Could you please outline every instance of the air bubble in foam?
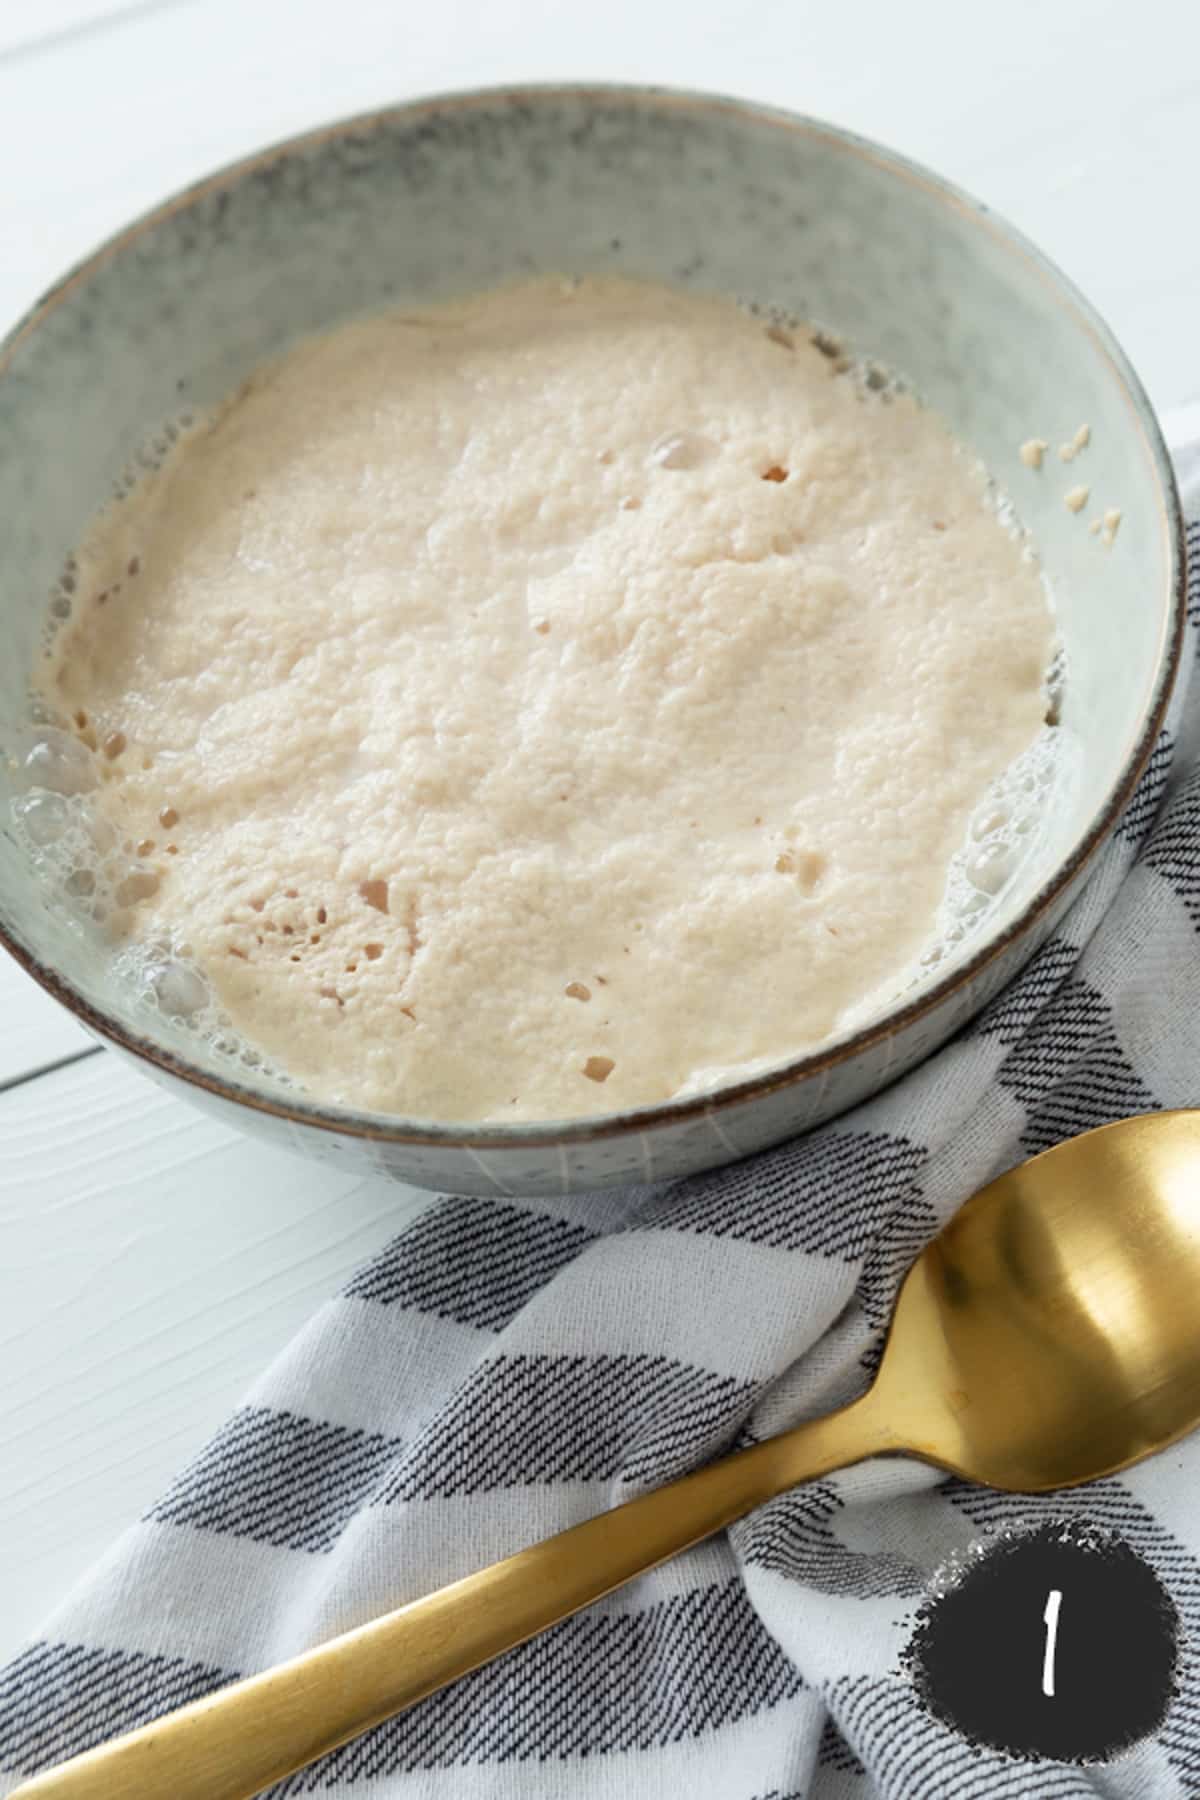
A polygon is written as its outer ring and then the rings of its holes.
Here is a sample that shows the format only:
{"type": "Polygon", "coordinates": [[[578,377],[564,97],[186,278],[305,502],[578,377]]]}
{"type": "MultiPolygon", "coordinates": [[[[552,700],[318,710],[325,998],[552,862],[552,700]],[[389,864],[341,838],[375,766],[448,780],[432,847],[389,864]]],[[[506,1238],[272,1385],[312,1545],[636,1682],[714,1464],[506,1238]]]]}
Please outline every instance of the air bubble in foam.
{"type": "Polygon", "coordinates": [[[212,1004],[211,992],[206,981],[195,966],[175,957],[165,961],[153,972],[152,983],[159,1006],[169,1016],[189,1020],[212,1004]]]}
{"type": "Polygon", "coordinates": [[[96,767],[91,755],[85,746],[65,731],[46,725],[38,729],[20,763],[19,778],[25,789],[43,789],[65,796],[80,795],[92,789],[98,784],[96,767]]]}
{"type": "Polygon", "coordinates": [[[75,904],[76,915],[102,925],[108,923],[118,906],[116,896],[121,886],[140,867],[118,850],[116,834],[109,822],[95,814],[86,793],[35,787],[14,797],[9,806],[15,834],[37,875],[75,904]]]}
{"type": "Polygon", "coordinates": [[[713,440],[701,433],[690,431],[667,434],[658,440],[650,452],[650,461],[667,470],[692,470],[711,460],[717,454],[718,446],[713,440]]]}
{"type": "Polygon", "coordinates": [[[996,897],[1003,891],[1012,875],[1020,856],[1020,846],[1002,825],[993,837],[984,841],[980,848],[972,853],[965,864],[965,873],[969,882],[983,896],[996,897]]]}
{"type": "Polygon", "coordinates": [[[229,1018],[220,1005],[212,985],[180,939],[128,941],[112,958],[113,972],[122,990],[133,997],[134,1005],[156,1032],[192,1055],[222,1067],[227,1074],[237,1075],[252,1071],[283,1087],[295,1086],[286,1075],[236,1033],[229,1018]]]}
{"type": "Polygon", "coordinates": [[[48,848],[61,840],[71,826],[73,813],[66,799],[58,793],[35,790],[28,794],[16,797],[12,803],[14,817],[33,846],[39,849],[48,848]]]}
{"type": "MultiPolygon", "coordinates": [[[[969,937],[975,936],[994,915],[1034,853],[1044,831],[1056,790],[1064,780],[1068,744],[1060,727],[1045,726],[1029,748],[991,786],[973,813],[965,843],[951,861],[945,894],[931,941],[922,950],[914,971],[914,980],[922,979],[941,966],[969,937]]],[[[1062,686],[1061,662],[1053,675],[1057,685],[1062,686]]]]}
{"type": "Polygon", "coordinates": [[[135,942],[125,945],[113,959],[114,969],[120,979],[142,1002],[170,1022],[197,1028],[205,1034],[219,1030],[219,1010],[209,982],[197,966],[182,954],[173,942],[135,942]]]}

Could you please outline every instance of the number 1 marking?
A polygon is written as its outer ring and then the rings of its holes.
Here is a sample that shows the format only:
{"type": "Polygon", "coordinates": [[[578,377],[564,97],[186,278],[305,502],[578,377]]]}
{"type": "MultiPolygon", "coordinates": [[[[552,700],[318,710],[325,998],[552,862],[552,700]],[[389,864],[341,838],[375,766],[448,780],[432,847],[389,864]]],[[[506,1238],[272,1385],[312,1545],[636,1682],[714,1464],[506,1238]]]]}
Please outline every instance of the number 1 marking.
{"type": "Polygon", "coordinates": [[[1049,1697],[1054,1697],[1055,1655],[1058,1623],[1062,1597],[1061,1590],[1053,1589],[1049,1592],[1043,1616],[1046,1629],[1046,1640],[1042,1676],[1042,1692],[1049,1697]]]}

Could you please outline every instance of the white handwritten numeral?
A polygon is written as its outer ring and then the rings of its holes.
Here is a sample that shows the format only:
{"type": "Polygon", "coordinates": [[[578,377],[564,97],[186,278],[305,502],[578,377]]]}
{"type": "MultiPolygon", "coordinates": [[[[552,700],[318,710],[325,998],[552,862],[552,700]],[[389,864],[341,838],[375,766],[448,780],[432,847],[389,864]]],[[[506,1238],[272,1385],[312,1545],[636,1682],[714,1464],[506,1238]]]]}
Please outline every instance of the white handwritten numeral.
{"type": "Polygon", "coordinates": [[[1049,1593],[1043,1615],[1046,1628],[1046,1639],[1042,1675],[1042,1693],[1053,1698],[1055,1691],[1055,1659],[1058,1623],[1062,1597],[1061,1590],[1053,1589],[1049,1593]]]}

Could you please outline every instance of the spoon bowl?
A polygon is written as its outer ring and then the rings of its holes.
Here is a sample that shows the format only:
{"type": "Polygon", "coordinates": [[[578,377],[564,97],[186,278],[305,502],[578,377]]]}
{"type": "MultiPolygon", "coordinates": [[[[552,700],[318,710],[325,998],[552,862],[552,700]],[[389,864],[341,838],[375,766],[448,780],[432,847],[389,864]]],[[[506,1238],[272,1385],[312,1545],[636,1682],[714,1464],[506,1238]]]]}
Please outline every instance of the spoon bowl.
{"type": "Polygon", "coordinates": [[[1012,1491],[1038,1492],[1094,1480],[1163,1448],[1200,1422],[1200,1110],[1131,1118],[1070,1140],[1013,1169],[975,1195],[928,1246],[903,1283],[876,1385],[867,1398],[895,1430],[898,1447],[974,1482],[1012,1491]]]}
{"type": "Polygon", "coordinates": [[[1094,1480],[1160,1450],[1200,1423],[1200,1111],[1148,1114],[1080,1136],[999,1177],[976,1195],[926,1248],[903,1283],[876,1382],[862,1398],[587,1521],[344,1635],[32,1779],[11,1800],[244,1800],[406,1707],[575,1612],[805,1480],[882,1453],[910,1454],[969,1480],[1012,1491],[1038,1492],[1094,1480]]]}

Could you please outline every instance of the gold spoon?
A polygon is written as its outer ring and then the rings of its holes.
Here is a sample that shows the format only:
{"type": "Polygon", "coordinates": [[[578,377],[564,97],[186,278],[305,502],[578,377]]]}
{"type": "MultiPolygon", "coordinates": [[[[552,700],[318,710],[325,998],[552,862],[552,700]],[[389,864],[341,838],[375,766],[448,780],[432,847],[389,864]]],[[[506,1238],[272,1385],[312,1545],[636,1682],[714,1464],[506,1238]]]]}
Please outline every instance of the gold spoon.
{"type": "Polygon", "coordinates": [[[863,1398],[592,1519],[357,1629],[33,1778],[11,1800],[243,1800],[717,1531],[795,1484],[879,1454],[902,1453],[999,1490],[1038,1492],[1094,1480],[1158,1451],[1200,1423],[1200,1114],[1199,1110],[1154,1114],[1110,1125],[1065,1143],[1004,1175],[975,1195],[922,1254],[903,1282],[878,1378],[863,1398]]]}

